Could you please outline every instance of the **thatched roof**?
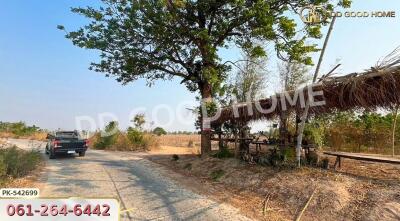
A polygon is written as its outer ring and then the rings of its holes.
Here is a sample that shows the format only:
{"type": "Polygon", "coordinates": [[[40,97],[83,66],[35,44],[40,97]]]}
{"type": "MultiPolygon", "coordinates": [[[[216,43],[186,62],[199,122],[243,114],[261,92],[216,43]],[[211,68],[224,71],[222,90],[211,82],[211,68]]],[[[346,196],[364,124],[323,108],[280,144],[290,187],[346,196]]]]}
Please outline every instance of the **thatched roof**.
{"type": "MultiPolygon", "coordinates": [[[[319,101],[324,100],[326,105],[310,107],[310,115],[319,115],[336,111],[359,110],[375,110],[378,108],[391,108],[396,105],[400,105],[400,59],[396,55],[397,49],[377,65],[362,73],[354,73],[338,77],[325,76],[320,80],[319,85],[312,86],[313,91],[323,91],[323,96],[315,96],[314,99],[319,101]]],[[[282,111],[282,105],[281,98],[284,94],[277,94],[276,97],[278,101],[276,108],[267,113],[263,110],[273,107],[273,97],[253,102],[248,104],[244,103],[222,109],[220,117],[218,119],[211,121],[211,125],[219,125],[227,121],[250,122],[248,121],[275,119],[282,111]],[[251,106],[253,114],[248,110],[251,106]]],[[[304,108],[301,103],[299,98],[295,104],[290,105],[285,98],[287,112],[302,111],[304,108]]],[[[300,89],[304,92],[304,97],[307,102],[309,98],[307,91],[310,85],[300,89]]],[[[292,99],[295,91],[288,92],[292,99]]]]}

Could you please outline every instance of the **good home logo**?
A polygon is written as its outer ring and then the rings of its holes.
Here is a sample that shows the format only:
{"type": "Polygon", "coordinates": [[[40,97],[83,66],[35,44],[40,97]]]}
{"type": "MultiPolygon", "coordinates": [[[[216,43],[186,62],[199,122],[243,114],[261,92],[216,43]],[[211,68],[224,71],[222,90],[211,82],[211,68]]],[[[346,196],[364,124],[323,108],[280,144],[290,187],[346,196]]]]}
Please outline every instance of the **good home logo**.
{"type": "Polygon", "coordinates": [[[345,12],[337,11],[331,11],[327,10],[324,6],[316,5],[308,5],[310,6],[303,7],[300,11],[300,16],[303,22],[310,25],[314,24],[318,24],[326,21],[330,17],[335,17],[358,18],[365,18],[369,17],[374,18],[395,18],[397,13],[393,10],[383,11],[343,11],[345,12]]]}

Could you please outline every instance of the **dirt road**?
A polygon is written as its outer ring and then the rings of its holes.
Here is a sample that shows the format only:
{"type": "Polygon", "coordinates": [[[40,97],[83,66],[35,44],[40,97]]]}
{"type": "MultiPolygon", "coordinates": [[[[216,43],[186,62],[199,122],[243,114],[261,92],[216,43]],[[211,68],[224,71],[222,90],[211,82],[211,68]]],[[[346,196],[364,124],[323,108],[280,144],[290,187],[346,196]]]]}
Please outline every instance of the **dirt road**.
{"type": "MultiPolygon", "coordinates": [[[[61,157],[50,161],[46,155],[46,167],[43,174],[39,179],[39,185],[41,192],[41,197],[116,197],[120,202],[122,210],[129,210],[121,214],[121,221],[132,220],[227,220],[250,220],[240,214],[238,210],[228,205],[219,203],[184,188],[169,178],[168,171],[160,166],[145,159],[143,153],[109,152],[93,150],[88,150],[86,157],[61,157]]],[[[39,148],[44,155],[45,143],[25,140],[9,140],[9,142],[24,149],[39,148]]]]}

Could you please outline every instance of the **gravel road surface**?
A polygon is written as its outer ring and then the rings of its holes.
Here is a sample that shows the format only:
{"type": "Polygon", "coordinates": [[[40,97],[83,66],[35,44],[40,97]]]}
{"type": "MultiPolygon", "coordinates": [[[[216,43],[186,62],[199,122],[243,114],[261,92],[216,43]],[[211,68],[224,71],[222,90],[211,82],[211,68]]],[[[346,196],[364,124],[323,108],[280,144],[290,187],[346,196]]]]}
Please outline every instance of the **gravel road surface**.
{"type": "MultiPolygon", "coordinates": [[[[88,150],[85,157],[69,156],[60,157],[50,161],[46,155],[46,167],[42,175],[39,179],[41,197],[111,197],[116,198],[120,201],[121,209],[127,211],[121,214],[121,221],[144,220],[203,220],[207,221],[218,220],[251,220],[241,215],[237,209],[225,204],[218,203],[206,197],[195,193],[181,186],[169,178],[169,171],[158,165],[143,158],[144,153],[109,152],[94,150],[88,150]]],[[[44,155],[45,143],[34,141],[9,139],[8,142],[24,149],[39,148],[44,155]]]]}

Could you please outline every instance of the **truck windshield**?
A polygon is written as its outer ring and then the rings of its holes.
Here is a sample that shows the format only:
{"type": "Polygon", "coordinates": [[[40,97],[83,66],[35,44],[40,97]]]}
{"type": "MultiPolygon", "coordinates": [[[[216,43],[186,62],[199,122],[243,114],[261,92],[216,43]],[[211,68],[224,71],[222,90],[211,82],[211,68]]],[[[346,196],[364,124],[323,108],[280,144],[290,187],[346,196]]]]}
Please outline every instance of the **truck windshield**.
{"type": "Polygon", "coordinates": [[[70,138],[70,139],[74,138],[78,138],[78,134],[75,132],[57,132],[56,135],[57,138],[68,138],[66,139],[70,138]]]}

